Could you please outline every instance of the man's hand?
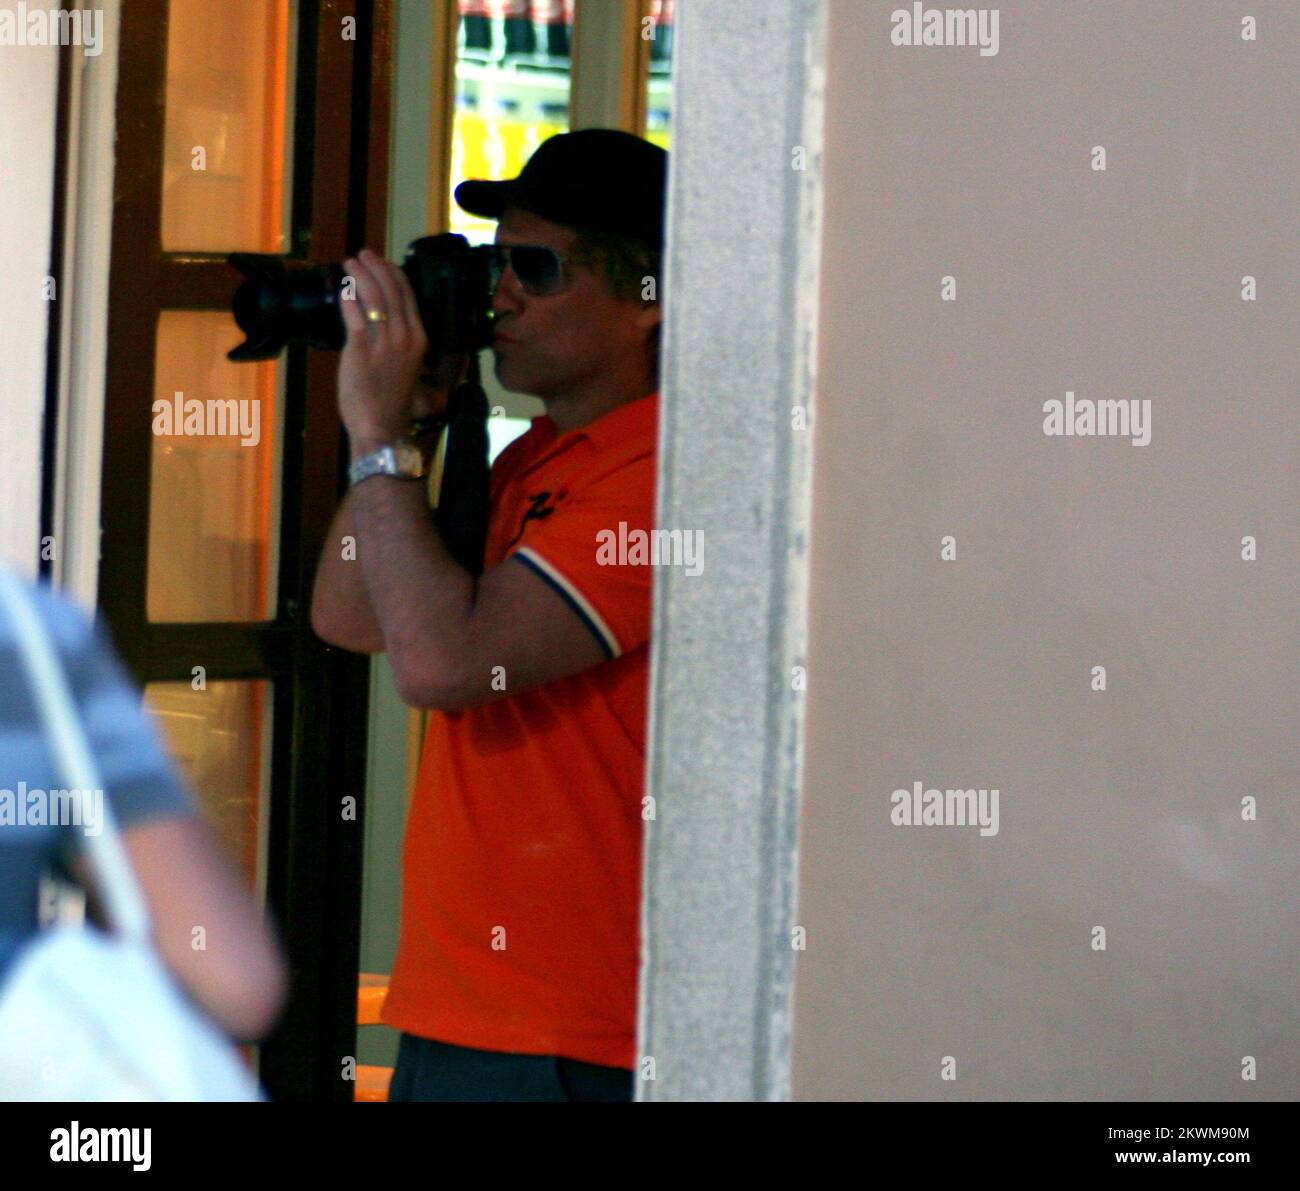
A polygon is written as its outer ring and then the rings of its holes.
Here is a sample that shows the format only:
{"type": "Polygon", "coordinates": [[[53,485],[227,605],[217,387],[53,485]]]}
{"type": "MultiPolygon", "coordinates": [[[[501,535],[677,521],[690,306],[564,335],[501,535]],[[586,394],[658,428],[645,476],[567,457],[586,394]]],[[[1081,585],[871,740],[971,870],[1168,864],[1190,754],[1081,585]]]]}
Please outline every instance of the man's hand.
{"type": "Polygon", "coordinates": [[[344,261],[344,268],[355,280],[355,300],[344,300],[340,303],[347,336],[339,365],[338,384],[339,413],[354,448],[369,449],[402,437],[408,429],[413,412],[414,395],[428,346],[413,290],[400,268],[367,249],[357,258],[344,261]]]}
{"type": "Polygon", "coordinates": [[[421,374],[412,399],[412,416],[417,417],[429,415],[444,415],[452,392],[464,379],[470,357],[467,353],[443,357],[435,366],[430,367],[427,362],[421,374]]]}

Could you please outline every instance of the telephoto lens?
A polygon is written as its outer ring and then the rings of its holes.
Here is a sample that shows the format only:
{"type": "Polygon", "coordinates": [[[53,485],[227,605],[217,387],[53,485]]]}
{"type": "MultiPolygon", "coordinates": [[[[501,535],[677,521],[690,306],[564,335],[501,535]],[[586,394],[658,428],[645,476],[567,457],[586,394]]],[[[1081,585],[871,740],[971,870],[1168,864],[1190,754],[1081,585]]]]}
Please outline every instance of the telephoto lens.
{"type": "MultiPolygon", "coordinates": [[[[233,252],[226,260],[245,276],[233,297],[232,314],[246,340],[226,355],[233,363],[275,358],[288,344],[338,351],[347,340],[340,305],[346,273],[341,263],[321,266],[289,265],[279,256],[233,252]]],[[[501,270],[501,253],[493,244],[471,248],[463,236],[445,233],[419,238],[408,247],[402,268],[413,288],[429,345],[429,357],[435,362],[445,355],[475,352],[490,345],[492,334],[491,298],[501,270]]]]}
{"type": "Polygon", "coordinates": [[[301,344],[317,348],[338,350],[347,339],[338,304],[344,273],[341,265],[289,268],[279,256],[233,252],[227,261],[246,276],[233,297],[232,314],[247,339],[227,355],[233,363],[275,358],[287,344],[301,344]]]}

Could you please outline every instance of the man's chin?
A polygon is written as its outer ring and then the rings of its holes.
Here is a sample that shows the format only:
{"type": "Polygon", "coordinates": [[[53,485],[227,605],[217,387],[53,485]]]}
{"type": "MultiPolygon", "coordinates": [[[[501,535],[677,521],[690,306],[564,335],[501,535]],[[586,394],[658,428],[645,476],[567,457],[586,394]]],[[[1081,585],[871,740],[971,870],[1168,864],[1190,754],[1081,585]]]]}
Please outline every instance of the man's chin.
{"type": "Polygon", "coordinates": [[[520,379],[515,371],[502,357],[499,352],[494,351],[494,374],[499,384],[508,391],[518,391],[516,386],[520,379]]]}
{"type": "Polygon", "coordinates": [[[502,388],[509,392],[530,396],[539,396],[534,383],[535,379],[526,372],[503,358],[499,352],[494,352],[494,373],[498,382],[502,388]]]}

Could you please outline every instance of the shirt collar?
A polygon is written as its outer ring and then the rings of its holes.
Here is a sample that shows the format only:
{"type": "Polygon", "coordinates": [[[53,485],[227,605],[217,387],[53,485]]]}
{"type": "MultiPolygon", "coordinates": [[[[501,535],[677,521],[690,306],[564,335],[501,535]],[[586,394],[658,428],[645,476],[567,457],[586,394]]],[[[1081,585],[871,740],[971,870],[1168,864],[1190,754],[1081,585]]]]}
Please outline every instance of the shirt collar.
{"type": "Polygon", "coordinates": [[[587,437],[598,450],[607,446],[653,434],[657,428],[658,391],[620,405],[587,425],[572,432],[587,437]]]}
{"type": "Polygon", "coordinates": [[[618,406],[586,425],[560,435],[548,415],[544,414],[532,420],[533,428],[539,428],[546,439],[545,454],[549,454],[568,446],[582,438],[587,438],[598,451],[614,444],[654,436],[658,428],[658,390],[618,406]]]}

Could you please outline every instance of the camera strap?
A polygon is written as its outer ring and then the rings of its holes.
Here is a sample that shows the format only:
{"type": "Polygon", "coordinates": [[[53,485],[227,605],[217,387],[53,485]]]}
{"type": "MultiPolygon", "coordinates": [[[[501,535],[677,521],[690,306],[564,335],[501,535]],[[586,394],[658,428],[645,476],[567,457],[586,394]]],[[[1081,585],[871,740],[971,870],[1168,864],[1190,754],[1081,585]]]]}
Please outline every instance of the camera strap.
{"type": "Polygon", "coordinates": [[[467,377],[452,393],[447,406],[447,438],[437,507],[434,512],[435,522],[453,558],[476,578],[482,574],[488,527],[490,476],[487,397],[480,384],[478,356],[472,355],[467,377]]]}

